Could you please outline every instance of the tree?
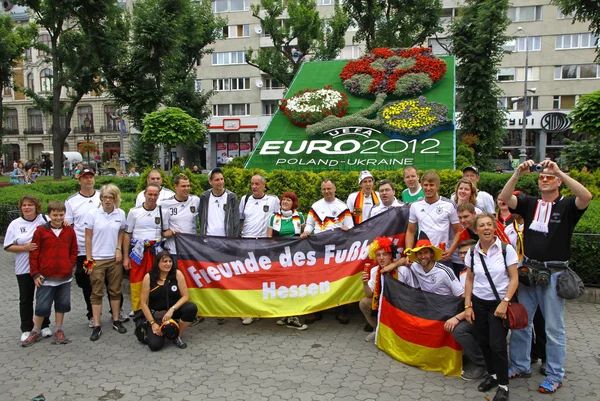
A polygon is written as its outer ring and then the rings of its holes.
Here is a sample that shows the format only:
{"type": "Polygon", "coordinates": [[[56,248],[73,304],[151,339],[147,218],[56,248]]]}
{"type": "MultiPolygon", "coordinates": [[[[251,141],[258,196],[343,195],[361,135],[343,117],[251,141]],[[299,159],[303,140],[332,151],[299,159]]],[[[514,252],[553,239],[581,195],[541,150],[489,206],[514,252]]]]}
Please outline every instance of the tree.
{"type": "Polygon", "coordinates": [[[563,149],[562,154],[569,168],[581,169],[585,167],[589,170],[594,170],[600,167],[600,91],[581,96],[578,102],[572,110],[569,116],[573,122],[573,132],[580,135],[588,135],[590,139],[577,141],[571,140],[566,140],[568,146],[563,149]]]}
{"type": "MultiPolygon", "coordinates": [[[[596,45],[598,45],[598,37],[600,37],[600,3],[596,0],[552,0],[552,3],[559,7],[564,14],[574,16],[573,23],[577,21],[582,22],[590,22],[589,30],[596,35],[596,45]]],[[[595,61],[600,62],[600,48],[596,47],[597,56],[595,61]]]]}
{"type": "Polygon", "coordinates": [[[490,160],[498,156],[505,133],[506,112],[498,106],[498,98],[503,94],[497,83],[497,70],[504,54],[502,46],[510,38],[504,34],[511,21],[507,18],[508,0],[466,0],[466,7],[461,9],[461,17],[454,22],[451,28],[453,52],[459,60],[457,68],[457,83],[461,88],[459,96],[462,107],[460,119],[460,135],[476,135],[479,142],[473,145],[476,163],[480,168],[488,169],[492,168],[490,160]]]}
{"type": "Polygon", "coordinates": [[[349,19],[336,0],[333,15],[327,19],[322,19],[317,11],[315,0],[287,0],[287,9],[284,0],[261,0],[259,4],[251,4],[252,14],[260,21],[264,33],[269,35],[273,43],[273,47],[262,47],[257,50],[249,48],[246,54],[246,62],[251,65],[265,72],[289,88],[295,75],[304,61],[309,56],[314,60],[334,60],[345,45],[344,36],[349,24],[349,19]],[[282,17],[287,10],[287,19],[282,17]]]}
{"type": "MultiPolygon", "coordinates": [[[[32,23],[23,26],[19,26],[13,23],[11,16],[7,14],[5,15],[0,15],[0,92],[3,92],[5,88],[11,87],[12,78],[14,69],[22,58],[26,49],[32,46],[37,36],[38,29],[36,25],[32,23]]],[[[4,129],[3,127],[4,119],[3,110],[3,97],[0,93],[0,144],[4,129]]]]}
{"type": "MultiPolygon", "coordinates": [[[[111,54],[113,49],[102,45],[127,37],[118,28],[123,27],[117,22],[122,11],[115,0],[97,0],[93,2],[82,0],[21,0],[16,3],[28,7],[40,29],[50,37],[50,46],[37,42],[34,47],[49,54],[43,61],[51,65],[52,75],[52,90],[48,95],[40,94],[30,90],[25,91],[39,109],[51,113],[52,117],[51,131],[55,166],[62,166],[64,143],[71,130],[71,120],[78,103],[85,94],[93,91],[102,92],[100,61],[104,53],[111,54]],[[68,100],[60,99],[64,88],[71,89],[68,100]],[[62,117],[65,123],[61,124],[62,117]]],[[[62,178],[62,169],[54,169],[54,178],[58,180],[62,178]]]]}
{"type": "Polygon", "coordinates": [[[196,118],[192,117],[180,108],[168,107],[148,114],[144,117],[143,122],[144,130],[141,136],[141,141],[148,144],[157,145],[162,144],[169,148],[180,144],[191,143],[205,143],[207,134],[207,128],[199,122],[196,118]]]}
{"type": "Polygon", "coordinates": [[[357,42],[364,41],[368,50],[379,47],[408,48],[425,42],[427,38],[442,30],[439,22],[442,11],[442,0],[346,0],[344,7],[352,19],[352,24],[359,28],[353,41],[357,42]]]}

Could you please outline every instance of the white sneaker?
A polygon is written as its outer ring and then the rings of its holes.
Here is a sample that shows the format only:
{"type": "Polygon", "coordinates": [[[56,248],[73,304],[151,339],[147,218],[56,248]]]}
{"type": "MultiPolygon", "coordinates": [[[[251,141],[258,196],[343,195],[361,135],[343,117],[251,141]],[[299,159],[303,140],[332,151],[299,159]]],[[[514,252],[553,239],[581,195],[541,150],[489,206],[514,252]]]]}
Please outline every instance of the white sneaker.
{"type": "Polygon", "coordinates": [[[22,342],[24,341],[29,337],[30,333],[28,330],[27,332],[23,332],[21,335],[20,340],[22,342]]]}
{"type": "Polygon", "coordinates": [[[134,317],[135,313],[132,309],[128,315],[130,316],[128,317],[134,317]]]}
{"type": "Polygon", "coordinates": [[[52,337],[53,333],[51,329],[48,327],[41,330],[42,337],[45,338],[52,337]]]}
{"type": "Polygon", "coordinates": [[[92,318],[90,319],[89,320],[88,327],[90,328],[94,328],[95,324],[94,323],[94,319],[92,318]]]}
{"type": "Polygon", "coordinates": [[[279,319],[276,323],[277,325],[282,326],[286,325],[287,323],[287,318],[285,317],[283,317],[279,319]]]}
{"type": "Polygon", "coordinates": [[[248,325],[252,324],[255,320],[258,320],[258,318],[247,317],[245,318],[241,318],[242,320],[242,324],[244,325],[248,325]]]}
{"type": "Polygon", "coordinates": [[[365,341],[368,342],[374,342],[374,340],[376,336],[376,331],[374,331],[372,332],[366,336],[365,341]]]}
{"type": "Polygon", "coordinates": [[[129,316],[125,315],[123,311],[121,310],[119,313],[119,321],[123,323],[128,322],[130,320],[129,316]]]}

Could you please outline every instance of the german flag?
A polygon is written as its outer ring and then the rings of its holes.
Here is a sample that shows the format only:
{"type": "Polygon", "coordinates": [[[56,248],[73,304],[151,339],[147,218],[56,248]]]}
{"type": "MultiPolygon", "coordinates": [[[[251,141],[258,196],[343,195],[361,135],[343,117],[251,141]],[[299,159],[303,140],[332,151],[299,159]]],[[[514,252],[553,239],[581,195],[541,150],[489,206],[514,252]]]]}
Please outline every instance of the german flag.
{"type": "Polygon", "coordinates": [[[379,322],[377,330],[377,346],[394,358],[406,364],[416,366],[424,370],[441,371],[446,375],[455,376],[460,376],[462,368],[462,349],[450,334],[444,330],[444,324],[446,320],[460,312],[464,307],[464,301],[462,297],[443,296],[425,292],[411,287],[389,277],[385,276],[379,314],[379,322]]]}

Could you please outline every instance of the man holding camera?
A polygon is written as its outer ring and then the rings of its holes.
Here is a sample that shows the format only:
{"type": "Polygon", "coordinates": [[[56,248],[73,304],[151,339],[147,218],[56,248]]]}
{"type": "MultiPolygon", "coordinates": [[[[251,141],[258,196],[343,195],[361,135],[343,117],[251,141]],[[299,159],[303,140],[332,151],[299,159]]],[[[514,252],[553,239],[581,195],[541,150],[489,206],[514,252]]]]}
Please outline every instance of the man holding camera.
{"type": "Polygon", "coordinates": [[[509,371],[509,378],[531,377],[531,363],[530,359],[532,320],[539,303],[546,322],[547,345],[546,380],[538,387],[541,393],[554,393],[561,387],[565,371],[563,367],[566,355],[566,337],[564,323],[564,309],[566,301],[558,296],[556,286],[558,276],[563,273],[568,266],[573,230],[592,199],[591,193],[581,184],[560,170],[556,163],[546,159],[537,165],[532,159],[520,164],[498,197],[507,204],[512,212],[524,217],[524,253],[523,264],[531,273],[534,282],[526,286],[520,277],[519,292],[519,302],[526,307],[529,317],[529,323],[526,329],[512,331],[510,356],[512,365],[509,371]],[[521,175],[529,172],[539,173],[538,182],[540,197],[512,194],[521,175]],[[563,181],[575,196],[563,197],[560,193],[560,187],[563,181]]]}

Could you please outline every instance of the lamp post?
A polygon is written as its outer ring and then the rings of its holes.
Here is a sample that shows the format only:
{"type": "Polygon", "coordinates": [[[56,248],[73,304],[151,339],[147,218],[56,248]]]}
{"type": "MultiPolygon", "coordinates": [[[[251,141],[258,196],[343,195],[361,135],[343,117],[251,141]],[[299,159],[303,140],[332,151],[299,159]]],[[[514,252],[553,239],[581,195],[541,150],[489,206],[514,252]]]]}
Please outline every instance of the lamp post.
{"type": "MultiPolygon", "coordinates": [[[[527,158],[526,147],[526,136],[527,132],[526,128],[527,120],[527,97],[528,75],[528,37],[528,32],[521,27],[518,27],[517,31],[521,31],[525,33],[525,64],[524,77],[523,100],[523,110],[522,123],[521,144],[519,158],[520,163],[525,162],[527,158]]],[[[518,41],[517,43],[517,50],[518,48],[518,41]]]]}
{"type": "Polygon", "coordinates": [[[86,133],[87,151],[87,167],[90,168],[90,157],[89,153],[90,139],[90,131],[91,121],[89,117],[90,116],[86,114],[86,116],[84,120],[84,125],[86,133]]]}

